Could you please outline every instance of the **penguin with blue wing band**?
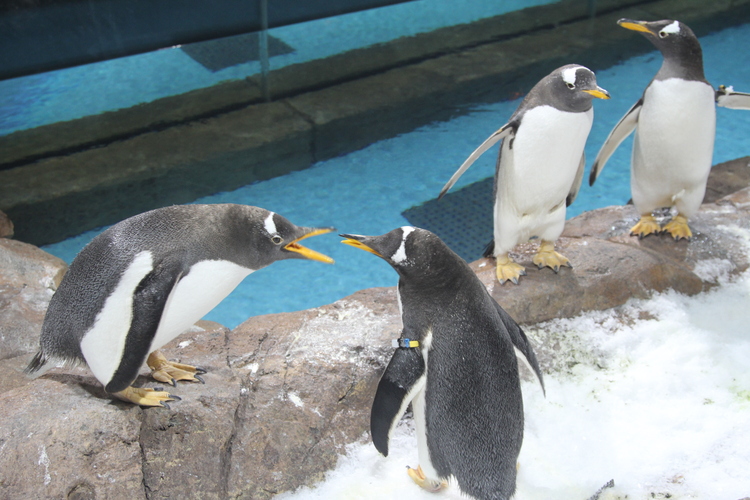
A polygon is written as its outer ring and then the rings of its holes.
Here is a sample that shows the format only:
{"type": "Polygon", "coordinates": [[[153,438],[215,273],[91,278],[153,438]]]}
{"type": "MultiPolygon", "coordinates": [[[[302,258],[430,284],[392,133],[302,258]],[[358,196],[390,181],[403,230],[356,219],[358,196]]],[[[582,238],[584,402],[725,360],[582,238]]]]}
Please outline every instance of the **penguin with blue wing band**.
{"type": "Polygon", "coordinates": [[[392,433],[408,406],[412,404],[417,436],[419,467],[407,469],[410,476],[421,487],[433,492],[445,488],[449,479],[454,478],[463,493],[482,500],[507,500],[515,493],[517,460],[522,443],[524,417],[517,354],[532,368],[543,388],[542,374],[532,347],[523,331],[490,295],[486,288],[469,266],[434,234],[426,230],[412,227],[402,227],[380,236],[343,235],[345,244],[373,253],[388,262],[399,275],[398,292],[401,305],[403,330],[392,357],[380,380],[371,411],[371,431],[373,442],[379,452],[387,457],[392,433]]]}
{"type": "Polygon", "coordinates": [[[40,339],[40,349],[26,369],[27,374],[39,376],[55,364],[86,363],[108,392],[123,400],[144,406],[167,406],[167,402],[178,398],[164,391],[131,386],[145,360],[156,380],[174,385],[177,380],[202,381],[200,375],[206,371],[193,366],[170,362],[156,350],[185,331],[217,305],[249,274],[282,259],[300,258],[332,263],[333,259],[300,245],[302,239],[334,230],[299,227],[277,214],[261,208],[243,205],[220,204],[172,206],[151,211],[127,219],[111,227],[96,237],[77,255],[52,298],[45,316],[40,339]]]}
{"type": "Polygon", "coordinates": [[[533,257],[533,263],[540,268],[549,267],[557,273],[561,266],[572,267],[569,260],[555,250],[554,244],[563,231],[567,206],[573,203],[579,191],[585,168],[584,146],[593,122],[593,98],[609,99],[609,93],[597,85],[594,73],[585,67],[572,64],[557,69],[542,79],[534,86],[507,123],[485,140],[464,162],[445,185],[439,196],[443,196],[475,161],[496,143],[502,141],[496,167],[494,186],[494,239],[484,255],[496,257],[496,275],[500,283],[511,281],[517,284],[521,276],[525,275],[525,268],[511,259],[508,253],[518,244],[537,237],[541,240],[539,252],[533,257]]]}

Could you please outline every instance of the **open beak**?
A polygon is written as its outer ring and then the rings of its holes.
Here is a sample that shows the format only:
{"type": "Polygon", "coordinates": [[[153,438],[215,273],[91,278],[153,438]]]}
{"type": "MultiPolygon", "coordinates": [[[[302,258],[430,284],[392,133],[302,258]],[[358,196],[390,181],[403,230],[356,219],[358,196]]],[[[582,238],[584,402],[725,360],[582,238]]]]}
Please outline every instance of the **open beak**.
{"type": "Polygon", "coordinates": [[[642,32],[650,34],[654,34],[645,26],[645,21],[636,21],[628,19],[620,19],[617,24],[626,29],[634,31],[642,32]]]}
{"type": "Polygon", "coordinates": [[[325,255],[310,249],[299,244],[300,241],[309,237],[328,233],[334,231],[334,228],[322,228],[318,229],[314,229],[284,246],[284,249],[289,251],[298,253],[305,258],[330,264],[334,263],[333,259],[325,255]]]}
{"type": "Polygon", "coordinates": [[[341,237],[346,238],[342,243],[371,253],[379,257],[384,258],[380,253],[358,240],[357,238],[361,238],[360,236],[347,234],[340,234],[341,237]]]}
{"type": "Polygon", "coordinates": [[[606,90],[601,88],[602,87],[598,87],[595,89],[587,90],[583,90],[583,92],[585,92],[597,98],[604,99],[610,99],[610,95],[606,90]]]}

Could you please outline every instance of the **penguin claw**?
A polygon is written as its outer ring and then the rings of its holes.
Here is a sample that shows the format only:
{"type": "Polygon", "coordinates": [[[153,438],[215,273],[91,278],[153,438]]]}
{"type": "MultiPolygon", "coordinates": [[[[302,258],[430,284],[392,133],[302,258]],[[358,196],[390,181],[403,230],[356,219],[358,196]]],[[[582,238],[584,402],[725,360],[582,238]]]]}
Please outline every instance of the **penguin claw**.
{"type": "Polygon", "coordinates": [[[543,241],[537,254],[533,257],[532,261],[540,270],[545,267],[550,267],[557,275],[562,266],[571,267],[572,269],[569,259],[554,250],[554,243],[547,241],[543,241]]]}
{"type": "Polygon", "coordinates": [[[506,281],[510,281],[517,285],[519,281],[519,276],[525,276],[526,272],[524,267],[514,262],[506,255],[501,255],[497,257],[496,268],[496,274],[498,281],[502,284],[506,281]]]}
{"type": "Polygon", "coordinates": [[[155,351],[148,356],[147,364],[152,370],[152,376],[155,380],[175,386],[177,381],[197,381],[205,383],[200,374],[205,374],[207,370],[189,365],[168,361],[160,352],[155,351]]]}
{"type": "Polygon", "coordinates": [[[651,214],[642,216],[636,225],[631,228],[630,235],[634,235],[641,239],[652,234],[658,235],[662,233],[663,229],[659,225],[655,218],[651,214]]]}
{"type": "Polygon", "coordinates": [[[675,240],[679,240],[683,238],[690,241],[692,237],[692,232],[687,224],[687,220],[684,216],[676,215],[670,222],[665,225],[663,231],[669,233],[675,240]]]}
{"type": "Polygon", "coordinates": [[[447,488],[448,484],[445,480],[428,479],[419,465],[415,470],[407,465],[407,472],[411,479],[420,487],[430,492],[434,493],[447,488]]]}
{"type": "Polygon", "coordinates": [[[136,404],[140,406],[153,407],[169,407],[166,403],[170,401],[179,401],[181,398],[165,392],[160,388],[135,388],[130,386],[122,391],[113,393],[114,396],[124,401],[136,404]]]}

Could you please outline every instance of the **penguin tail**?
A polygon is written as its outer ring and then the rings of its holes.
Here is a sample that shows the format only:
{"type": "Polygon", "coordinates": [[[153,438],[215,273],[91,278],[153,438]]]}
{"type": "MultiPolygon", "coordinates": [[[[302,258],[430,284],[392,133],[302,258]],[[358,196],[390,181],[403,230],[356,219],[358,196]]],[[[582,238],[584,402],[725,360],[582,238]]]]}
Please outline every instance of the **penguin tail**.
{"type": "Polygon", "coordinates": [[[36,378],[40,376],[50,369],[53,366],[48,364],[49,358],[44,352],[43,350],[40,350],[34,357],[26,368],[24,369],[24,373],[30,378],[36,378]]]}
{"type": "Polygon", "coordinates": [[[494,256],[494,239],[487,244],[487,245],[483,251],[483,252],[482,256],[485,257],[489,258],[494,256]]]}

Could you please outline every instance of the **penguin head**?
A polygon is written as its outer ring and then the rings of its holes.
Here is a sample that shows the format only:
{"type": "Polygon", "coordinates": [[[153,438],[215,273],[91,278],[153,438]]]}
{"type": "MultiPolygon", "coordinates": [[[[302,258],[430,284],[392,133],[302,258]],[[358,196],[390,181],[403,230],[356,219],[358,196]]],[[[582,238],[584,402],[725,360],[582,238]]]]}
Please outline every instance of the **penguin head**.
{"type": "Polygon", "coordinates": [[[676,20],[663,20],[650,22],[627,19],[620,19],[617,24],[624,28],[641,33],[661,52],[669,69],[679,74],[668,76],[684,76],[681,71],[694,70],[700,70],[700,78],[703,74],[702,63],[702,50],[699,41],[691,29],[687,25],[676,20]]]}
{"type": "Polygon", "coordinates": [[[255,245],[259,254],[264,256],[270,263],[275,261],[293,258],[308,259],[328,263],[334,263],[333,259],[327,256],[303,246],[299,242],[306,238],[334,231],[334,228],[313,228],[296,226],[284,217],[274,212],[264,211],[261,226],[256,232],[255,245]]]}
{"type": "Polygon", "coordinates": [[[460,262],[465,265],[464,261],[450,249],[438,236],[427,230],[409,226],[404,226],[379,236],[367,236],[348,234],[341,234],[345,239],[342,243],[370,252],[386,261],[403,277],[423,280],[437,277],[444,278],[446,269],[451,265],[460,262]]]}
{"type": "Polygon", "coordinates": [[[589,69],[583,66],[575,64],[571,64],[556,69],[540,82],[542,88],[546,90],[547,96],[543,97],[543,102],[563,111],[574,112],[583,112],[591,108],[593,98],[609,99],[610,95],[606,90],[598,86],[595,74],[589,69]]]}

